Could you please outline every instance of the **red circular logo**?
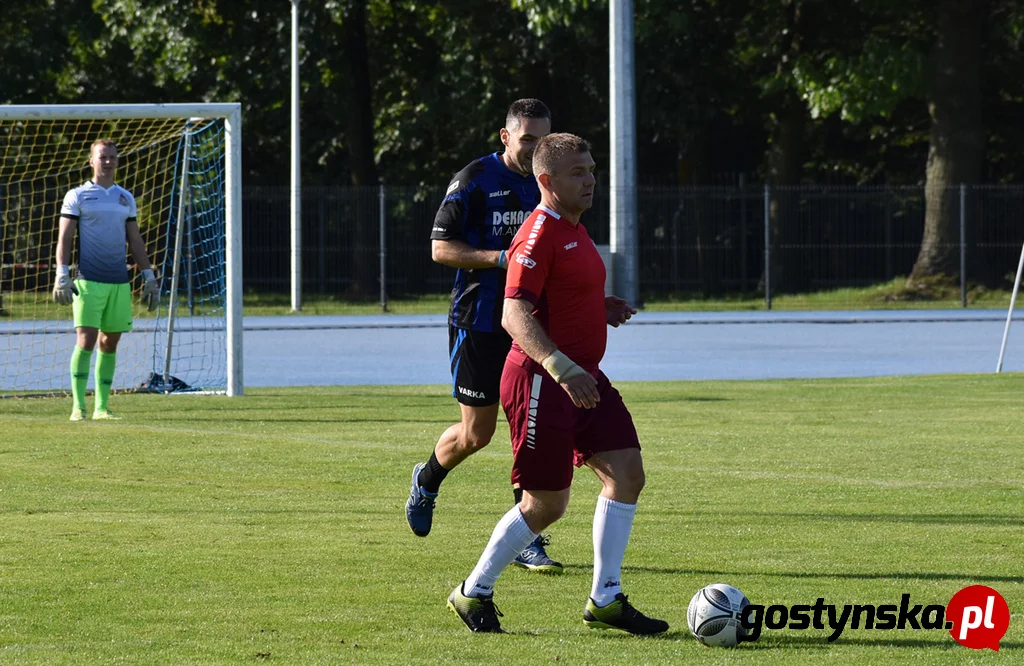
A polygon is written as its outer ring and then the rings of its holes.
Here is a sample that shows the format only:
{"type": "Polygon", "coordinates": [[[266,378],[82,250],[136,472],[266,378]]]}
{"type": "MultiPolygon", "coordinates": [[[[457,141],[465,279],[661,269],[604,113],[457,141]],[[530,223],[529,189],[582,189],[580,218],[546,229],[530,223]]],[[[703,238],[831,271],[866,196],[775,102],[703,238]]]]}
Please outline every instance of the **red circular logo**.
{"type": "Polygon", "coordinates": [[[945,618],[948,626],[952,625],[950,633],[954,640],[968,648],[979,649],[989,648],[995,651],[999,651],[999,642],[1008,629],[1010,618],[1009,608],[1003,597],[995,589],[982,585],[974,585],[962,589],[953,596],[946,608],[945,618]]]}

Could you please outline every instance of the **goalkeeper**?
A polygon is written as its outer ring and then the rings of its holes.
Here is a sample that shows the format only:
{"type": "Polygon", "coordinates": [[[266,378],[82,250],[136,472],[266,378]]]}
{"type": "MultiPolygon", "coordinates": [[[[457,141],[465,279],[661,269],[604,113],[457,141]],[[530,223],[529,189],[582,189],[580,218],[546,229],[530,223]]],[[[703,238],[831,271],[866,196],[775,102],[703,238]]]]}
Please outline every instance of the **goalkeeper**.
{"type": "Polygon", "coordinates": [[[145,280],[141,296],[151,311],[155,309],[159,296],[159,285],[152,269],[138,225],[136,201],[131,193],[114,182],[119,156],[115,143],[108,139],[98,139],[91,145],[89,162],[93,173],[92,179],[66,193],[61,207],[56,257],[57,268],[53,299],[60,305],[72,304],[77,337],[77,343],[71,356],[70,367],[73,400],[72,421],[84,421],[86,406],[85,398],[90,365],[95,347],[99,343],[95,366],[95,393],[94,420],[115,420],[119,419],[107,408],[114,375],[117,347],[122,334],[132,328],[132,309],[130,280],[126,265],[126,243],[145,280]],[[77,230],[78,255],[77,280],[71,276],[71,252],[77,230]]]}

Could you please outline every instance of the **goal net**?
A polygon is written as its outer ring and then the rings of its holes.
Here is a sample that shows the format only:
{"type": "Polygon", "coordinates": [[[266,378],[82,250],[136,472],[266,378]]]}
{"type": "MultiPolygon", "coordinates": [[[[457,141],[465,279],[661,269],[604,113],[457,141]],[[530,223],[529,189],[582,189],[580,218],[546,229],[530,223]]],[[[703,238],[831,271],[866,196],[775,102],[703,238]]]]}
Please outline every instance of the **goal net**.
{"type": "MultiPolygon", "coordinates": [[[[113,389],[164,392],[206,390],[242,394],[239,196],[240,116],[238,104],[172,105],[0,106],[0,395],[63,394],[70,390],[69,360],[76,340],[71,307],[56,305],[52,298],[60,210],[65,193],[92,177],[88,154],[94,140],[107,137],[116,143],[120,159],[115,181],[134,195],[138,209],[137,220],[161,288],[159,306],[151,313],[140,303],[141,275],[126,248],[125,257],[133,289],[133,329],[120,340],[113,389]]],[[[77,244],[71,263],[77,263],[77,244]]]]}

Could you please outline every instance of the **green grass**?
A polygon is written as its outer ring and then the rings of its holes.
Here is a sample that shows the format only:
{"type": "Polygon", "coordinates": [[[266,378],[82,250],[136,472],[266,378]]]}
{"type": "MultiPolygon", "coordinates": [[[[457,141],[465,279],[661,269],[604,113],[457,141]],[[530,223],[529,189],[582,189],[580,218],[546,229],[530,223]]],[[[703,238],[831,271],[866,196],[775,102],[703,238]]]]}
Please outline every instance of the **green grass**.
{"type": "Polygon", "coordinates": [[[0,663],[7,664],[689,664],[936,664],[1011,663],[1024,657],[1024,524],[1020,515],[1024,473],[1020,411],[1024,375],[1005,375],[754,382],[683,382],[620,385],[642,438],[648,477],[623,570],[624,587],[638,607],[672,623],[663,638],[641,639],[583,629],[581,613],[590,586],[592,555],[590,527],[598,486],[592,473],[578,471],[569,512],[552,530],[551,553],[568,565],[564,577],[549,578],[511,568],[499,579],[496,598],[510,636],[474,636],[444,607],[447,594],[471,570],[496,521],[510,506],[507,425],[501,422],[494,442],[451,475],[443,487],[432,535],[422,540],[411,535],[402,512],[412,465],[427,456],[440,432],[457,417],[457,407],[443,387],[366,387],[252,390],[244,397],[123,395],[111,400],[125,421],[69,423],[69,399],[0,400],[0,663]],[[898,603],[903,592],[920,604],[944,604],[963,586],[982,583],[998,589],[1014,614],[1000,654],[961,648],[943,631],[846,631],[836,643],[825,642],[829,631],[766,631],[759,642],[729,651],[704,647],[688,636],[685,607],[696,589],[715,580],[737,585],[756,603],[898,603]]]}
{"type": "MultiPolygon", "coordinates": [[[[928,285],[920,290],[907,291],[903,277],[866,287],[819,291],[802,294],[779,294],[772,298],[772,309],[781,311],[818,310],[928,309],[956,309],[961,307],[960,287],[928,285]]],[[[301,312],[292,313],[290,294],[249,292],[244,295],[243,306],[245,316],[322,315],[378,315],[382,313],[380,303],[371,301],[349,301],[336,296],[320,294],[303,294],[301,312]]],[[[652,312],[687,311],[764,311],[766,307],[764,296],[756,294],[724,296],[709,298],[694,294],[643,296],[645,310],[652,312]]],[[[48,293],[38,292],[3,293],[3,305],[7,319],[69,319],[71,310],[53,305],[48,293]]],[[[429,294],[388,301],[388,313],[401,315],[418,314],[442,314],[448,312],[449,294],[429,294]]],[[[968,307],[1006,309],[1009,305],[1011,293],[1007,290],[989,290],[981,286],[971,286],[967,295],[968,307]]],[[[136,303],[135,318],[154,316],[136,303]]]]}

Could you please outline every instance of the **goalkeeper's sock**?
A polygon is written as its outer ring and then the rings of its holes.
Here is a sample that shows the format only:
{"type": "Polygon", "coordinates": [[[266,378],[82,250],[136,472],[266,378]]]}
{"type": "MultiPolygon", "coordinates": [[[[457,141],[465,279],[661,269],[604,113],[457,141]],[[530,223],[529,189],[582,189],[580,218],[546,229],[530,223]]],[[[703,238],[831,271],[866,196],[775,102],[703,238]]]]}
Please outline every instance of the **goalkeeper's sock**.
{"type": "Polygon", "coordinates": [[[106,411],[108,408],[108,402],[112,385],[116,363],[116,353],[105,353],[101,351],[97,351],[97,358],[95,371],[96,383],[96,398],[95,411],[106,411]]]}
{"type": "Polygon", "coordinates": [[[436,457],[436,453],[432,452],[431,456],[426,465],[420,473],[418,481],[420,486],[429,493],[437,493],[441,483],[447,475],[449,471],[440,464],[436,457]]]}
{"type": "Polygon", "coordinates": [[[70,366],[72,394],[76,409],[86,410],[86,394],[92,351],[82,349],[76,345],[71,357],[70,366]]]}

